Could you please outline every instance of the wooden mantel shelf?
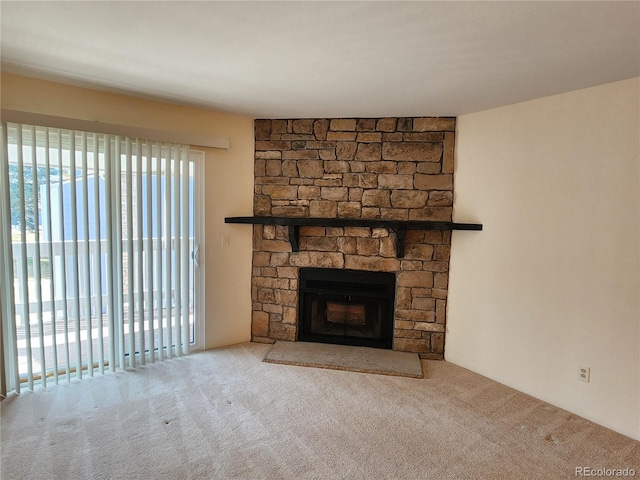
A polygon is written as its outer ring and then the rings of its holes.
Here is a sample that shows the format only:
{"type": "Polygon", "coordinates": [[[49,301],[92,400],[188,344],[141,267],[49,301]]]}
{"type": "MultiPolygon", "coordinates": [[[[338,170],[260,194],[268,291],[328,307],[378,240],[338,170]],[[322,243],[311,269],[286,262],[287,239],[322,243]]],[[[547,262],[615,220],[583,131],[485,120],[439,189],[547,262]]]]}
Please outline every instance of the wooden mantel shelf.
{"type": "Polygon", "coordinates": [[[407,230],[471,230],[478,231],[482,230],[482,224],[445,222],[439,221],[409,221],[374,219],[321,218],[303,218],[260,216],[250,217],[225,217],[225,223],[237,224],[274,225],[287,226],[289,230],[289,240],[293,252],[299,252],[299,227],[304,226],[337,227],[354,227],[385,228],[396,232],[396,252],[398,258],[404,258],[405,239],[407,230]]]}

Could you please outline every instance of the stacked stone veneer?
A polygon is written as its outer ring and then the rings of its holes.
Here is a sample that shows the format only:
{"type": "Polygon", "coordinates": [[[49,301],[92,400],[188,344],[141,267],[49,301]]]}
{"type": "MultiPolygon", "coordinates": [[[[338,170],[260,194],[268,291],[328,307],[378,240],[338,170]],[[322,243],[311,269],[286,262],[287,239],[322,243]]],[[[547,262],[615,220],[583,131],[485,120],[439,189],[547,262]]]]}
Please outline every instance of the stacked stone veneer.
{"type": "MultiPolygon", "coordinates": [[[[255,120],[255,181],[254,214],[264,216],[310,217],[451,221],[453,193],[453,161],[455,118],[418,118],[255,120]]],[[[252,336],[254,341],[297,340],[299,268],[304,267],[341,268],[359,270],[397,272],[393,350],[419,352],[425,358],[443,358],[451,232],[412,230],[407,231],[404,259],[396,258],[395,232],[382,228],[340,227],[300,227],[300,252],[292,253],[286,227],[255,225],[253,236],[254,246],[252,284],[252,336]]]]}

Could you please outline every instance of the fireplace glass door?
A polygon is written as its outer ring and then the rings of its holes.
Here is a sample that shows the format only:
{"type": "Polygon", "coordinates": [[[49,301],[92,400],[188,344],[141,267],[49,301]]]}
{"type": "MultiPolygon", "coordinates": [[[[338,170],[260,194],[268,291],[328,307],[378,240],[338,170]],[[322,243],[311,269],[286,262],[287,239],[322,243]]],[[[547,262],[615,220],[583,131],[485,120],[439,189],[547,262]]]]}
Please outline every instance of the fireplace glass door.
{"type": "Polygon", "coordinates": [[[393,303],[395,288],[395,275],[387,273],[329,269],[301,269],[299,340],[309,341],[367,346],[382,348],[391,348],[392,336],[393,303]]]}

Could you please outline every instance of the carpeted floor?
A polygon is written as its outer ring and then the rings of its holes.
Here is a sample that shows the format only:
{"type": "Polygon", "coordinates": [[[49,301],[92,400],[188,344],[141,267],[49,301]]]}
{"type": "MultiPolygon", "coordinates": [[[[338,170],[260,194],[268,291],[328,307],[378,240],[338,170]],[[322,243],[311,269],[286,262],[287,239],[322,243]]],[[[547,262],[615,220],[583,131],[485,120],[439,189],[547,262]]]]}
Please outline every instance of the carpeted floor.
{"type": "Polygon", "coordinates": [[[423,361],[424,379],[407,378],[263,363],[270,345],[246,344],[200,353],[162,363],[6,398],[1,404],[1,480],[26,479],[341,479],[574,479],[576,467],[603,468],[632,468],[640,476],[640,443],[446,362],[423,361]]]}

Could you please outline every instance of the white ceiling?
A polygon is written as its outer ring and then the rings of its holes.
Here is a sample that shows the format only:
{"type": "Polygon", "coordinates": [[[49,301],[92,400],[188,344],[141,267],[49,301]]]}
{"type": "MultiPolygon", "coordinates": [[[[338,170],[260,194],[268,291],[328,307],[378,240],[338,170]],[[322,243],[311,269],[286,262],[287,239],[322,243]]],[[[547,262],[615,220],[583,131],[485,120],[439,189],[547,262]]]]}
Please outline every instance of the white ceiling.
{"type": "Polygon", "coordinates": [[[614,81],[640,76],[640,2],[154,2],[0,2],[2,70],[10,72],[264,118],[320,117],[453,116],[614,81]]]}

